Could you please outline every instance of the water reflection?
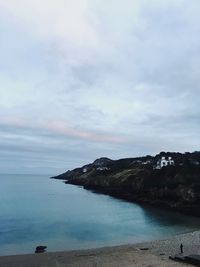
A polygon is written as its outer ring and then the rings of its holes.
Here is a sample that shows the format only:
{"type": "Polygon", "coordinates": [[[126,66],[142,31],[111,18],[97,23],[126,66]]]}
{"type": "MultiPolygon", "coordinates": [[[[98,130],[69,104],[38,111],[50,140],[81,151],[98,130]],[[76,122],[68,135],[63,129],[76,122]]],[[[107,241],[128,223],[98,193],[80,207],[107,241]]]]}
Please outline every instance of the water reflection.
{"type": "Polygon", "coordinates": [[[43,176],[22,176],[13,175],[9,176],[0,176],[1,181],[0,194],[0,254],[3,255],[17,253],[30,253],[39,244],[48,245],[49,251],[75,249],[114,245],[129,243],[133,243],[166,237],[170,235],[197,229],[200,224],[200,219],[184,216],[178,213],[171,212],[146,206],[142,206],[113,198],[105,195],[96,194],[79,187],[63,184],[61,181],[53,180],[43,176]]]}

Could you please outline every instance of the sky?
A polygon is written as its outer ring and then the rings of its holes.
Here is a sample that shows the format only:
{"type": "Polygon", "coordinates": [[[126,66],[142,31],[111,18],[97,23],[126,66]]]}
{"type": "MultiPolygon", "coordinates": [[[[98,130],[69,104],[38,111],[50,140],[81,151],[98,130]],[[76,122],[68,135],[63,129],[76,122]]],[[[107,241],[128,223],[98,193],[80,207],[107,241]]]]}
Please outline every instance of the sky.
{"type": "Polygon", "coordinates": [[[114,159],[139,156],[150,154],[154,155],[162,151],[178,151],[182,152],[199,150],[200,144],[200,28],[200,0],[122,0],[0,0],[0,173],[21,173],[58,174],[70,169],[92,162],[97,158],[104,156],[114,159]]]}

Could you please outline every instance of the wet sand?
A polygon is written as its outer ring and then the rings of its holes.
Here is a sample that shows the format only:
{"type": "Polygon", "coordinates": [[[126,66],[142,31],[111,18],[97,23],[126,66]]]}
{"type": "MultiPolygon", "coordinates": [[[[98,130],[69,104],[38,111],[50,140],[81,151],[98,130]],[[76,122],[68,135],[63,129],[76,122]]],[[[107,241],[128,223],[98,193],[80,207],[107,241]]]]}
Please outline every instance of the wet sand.
{"type": "Polygon", "coordinates": [[[56,252],[40,254],[9,256],[0,257],[0,267],[73,267],[113,267],[117,266],[121,267],[144,266],[150,267],[191,266],[186,264],[175,262],[169,259],[170,255],[180,254],[180,244],[183,243],[184,254],[200,254],[200,231],[196,231],[189,233],[183,234],[172,237],[165,240],[160,240],[133,245],[125,245],[121,246],[96,249],[61,252],[56,252]]]}

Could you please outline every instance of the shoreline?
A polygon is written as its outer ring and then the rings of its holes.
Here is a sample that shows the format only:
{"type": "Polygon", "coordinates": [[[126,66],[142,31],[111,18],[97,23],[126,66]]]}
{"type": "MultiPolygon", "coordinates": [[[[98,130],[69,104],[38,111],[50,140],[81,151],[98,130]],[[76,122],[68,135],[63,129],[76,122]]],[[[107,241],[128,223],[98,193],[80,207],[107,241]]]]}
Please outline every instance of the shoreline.
{"type": "Polygon", "coordinates": [[[127,201],[127,202],[149,207],[159,208],[174,212],[178,212],[184,215],[191,216],[198,218],[200,218],[200,208],[199,204],[193,204],[185,205],[185,203],[170,202],[169,200],[150,199],[143,196],[138,196],[140,195],[135,196],[131,193],[126,191],[120,190],[118,189],[120,188],[105,187],[93,185],[85,185],[81,183],[75,183],[71,181],[69,181],[63,180],[59,178],[51,177],[53,179],[60,180],[67,185],[79,186],[86,190],[87,190],[96,194],[100,194],[109,196],[119,200],[127,201]]]}
{"type": "Polygon", "coordinates": [[[173,256],[180,253],[180,245],[182,242],[183,246],[184,254],[200,254],[200,230],[195,231],[173,236],[166,239],[152,241],[150,242],[144,242],[136,244],[130,244],[110,247],[106,247],[82,250],[77,250],[57,252],[47,252],[43,254],[29,254],[9,256],[0,256],[0,267],[23,267],[27,266],[32,267],[36,266],[39,267],[66,267],[79,267],[77,266],[86,267],[94,266],[98,267],[131,266],[146,266],[150,267],[165,266],[191,266],[186,264],[175,262],[169,259],[169,256],[173,256]]]}

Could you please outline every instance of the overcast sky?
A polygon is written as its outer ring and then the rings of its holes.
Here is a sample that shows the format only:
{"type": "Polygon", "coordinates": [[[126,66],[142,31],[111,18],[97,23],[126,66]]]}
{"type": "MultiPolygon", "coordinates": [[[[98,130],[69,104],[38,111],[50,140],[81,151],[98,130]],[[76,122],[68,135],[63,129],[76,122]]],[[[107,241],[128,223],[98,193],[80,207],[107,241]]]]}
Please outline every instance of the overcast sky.
{"type": "Polygon", "coordinates": [[[70,0],[0,0],[0,173],[47,173],[53,175],[93,161],[97,158],[105,156],[115,159],[156,153],[162,151],[190,151],[199,150],[200,142],[200,0],[194,0],[70,0]]]}

